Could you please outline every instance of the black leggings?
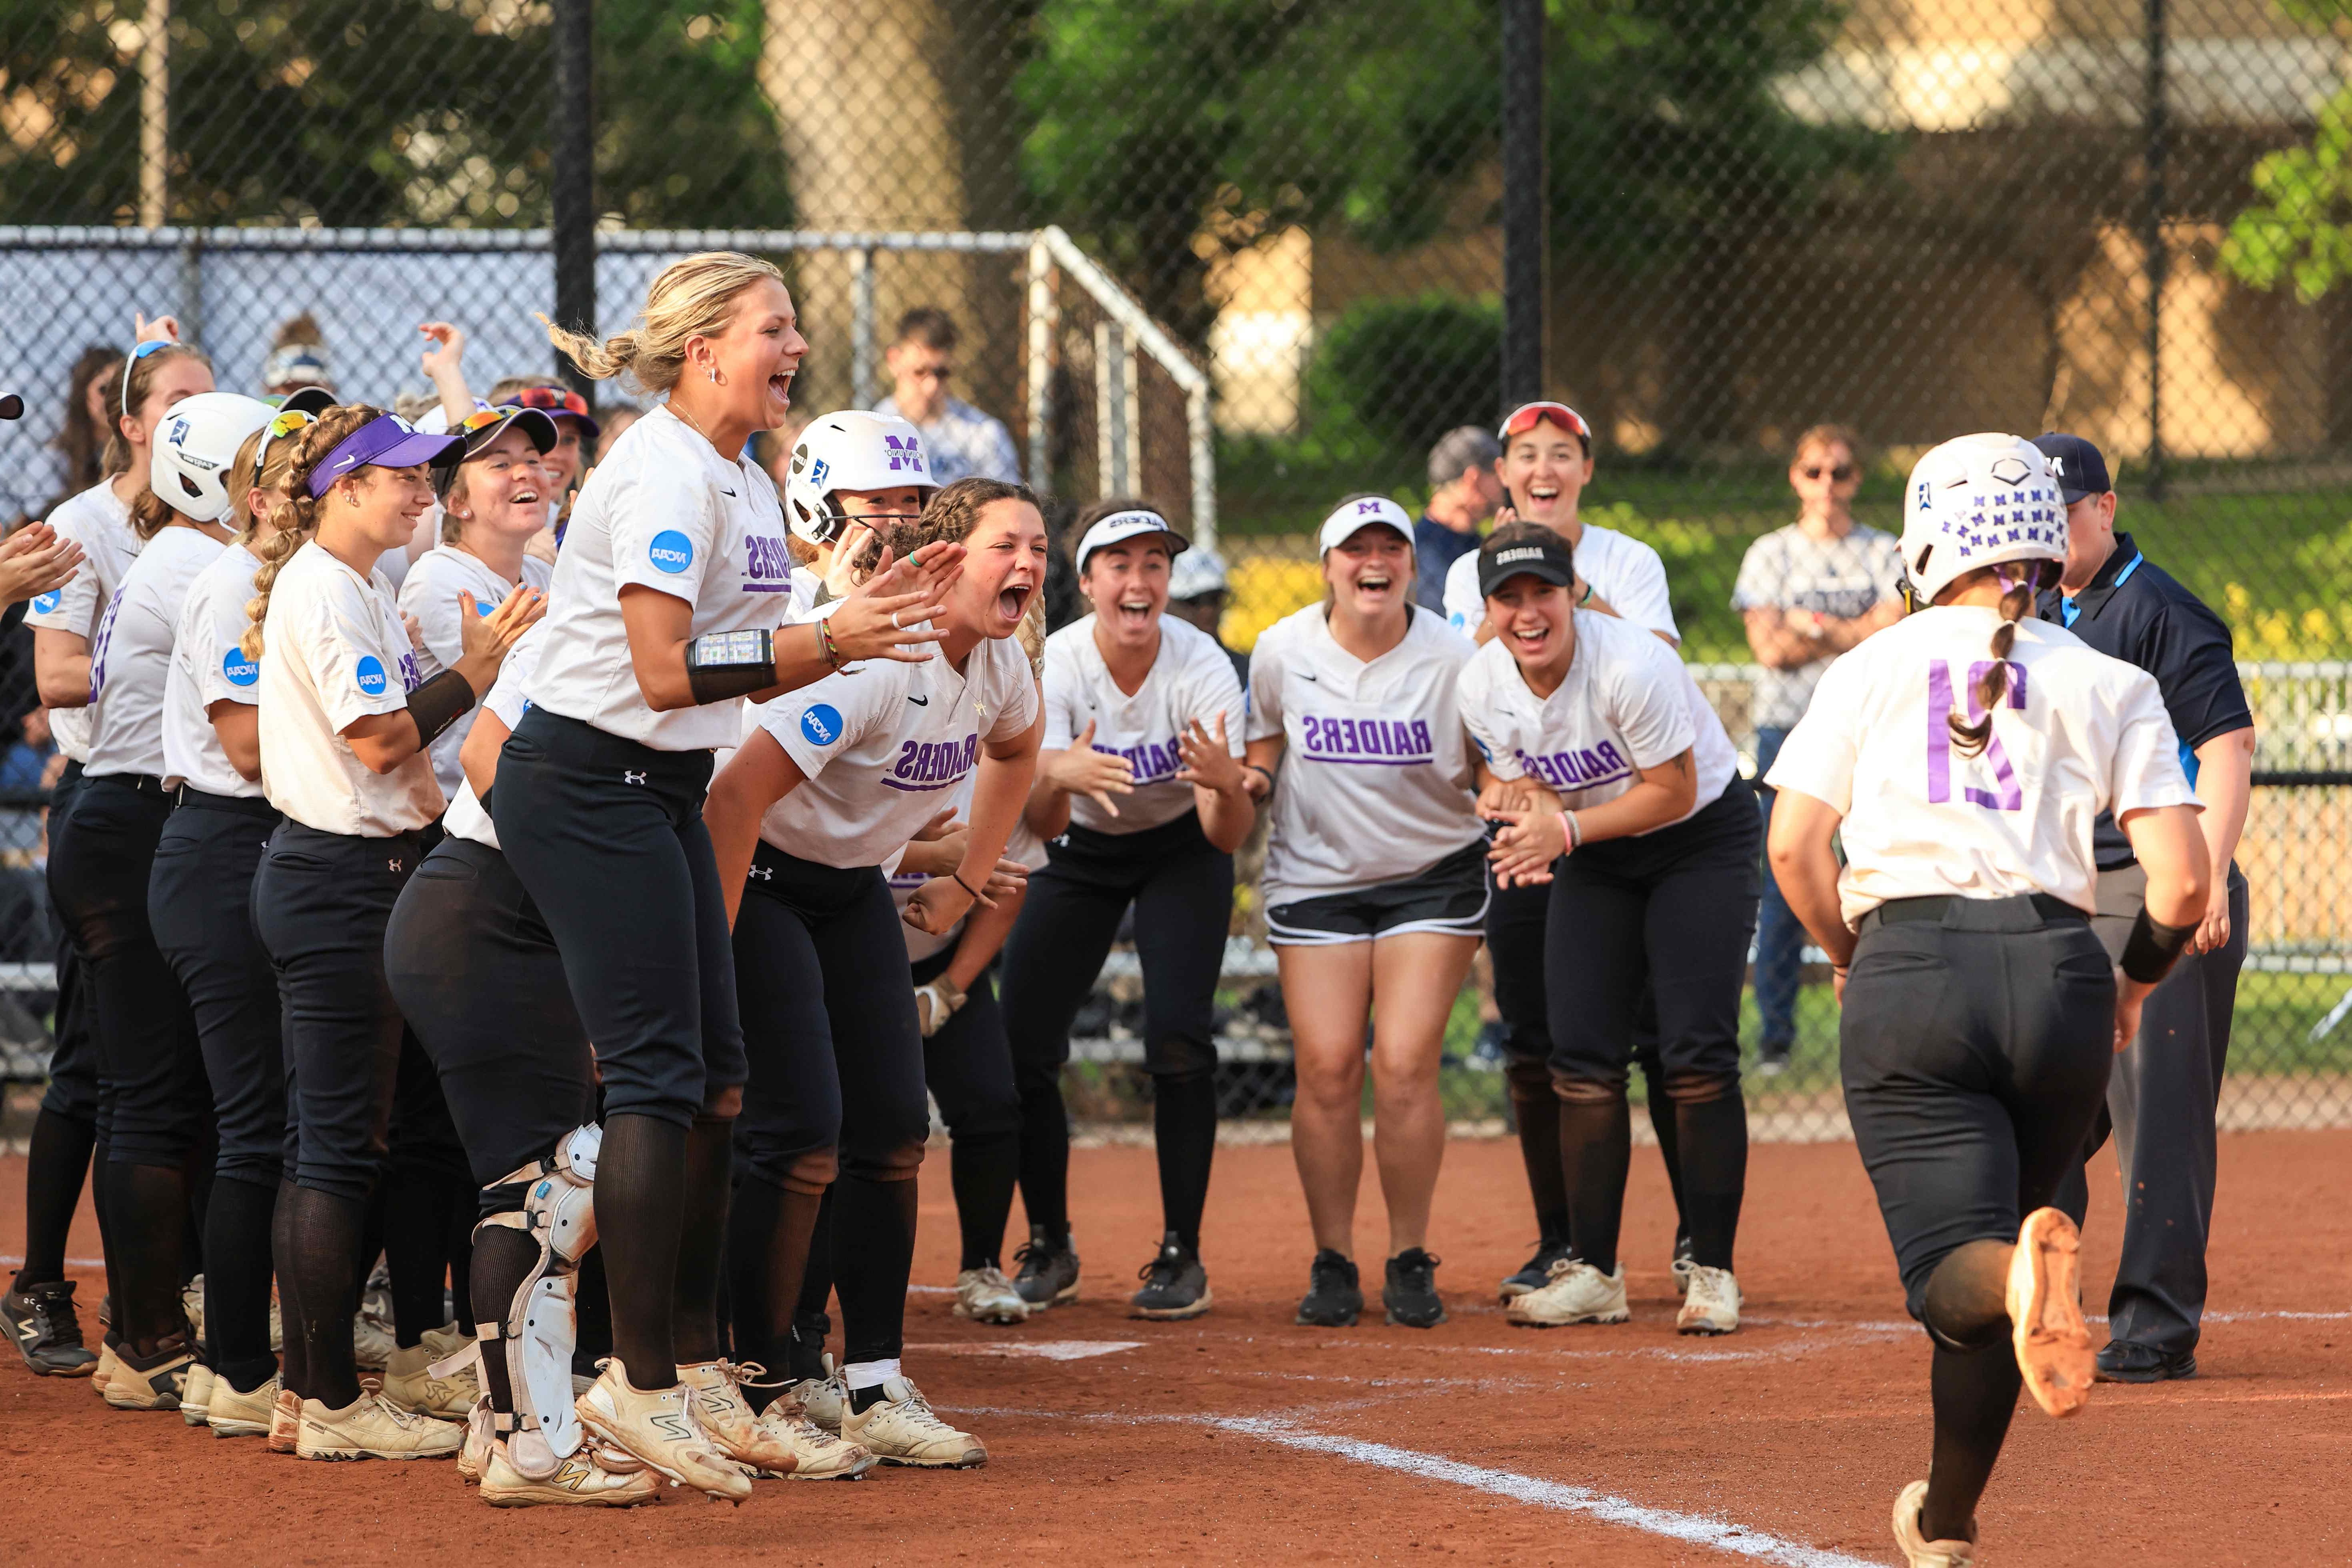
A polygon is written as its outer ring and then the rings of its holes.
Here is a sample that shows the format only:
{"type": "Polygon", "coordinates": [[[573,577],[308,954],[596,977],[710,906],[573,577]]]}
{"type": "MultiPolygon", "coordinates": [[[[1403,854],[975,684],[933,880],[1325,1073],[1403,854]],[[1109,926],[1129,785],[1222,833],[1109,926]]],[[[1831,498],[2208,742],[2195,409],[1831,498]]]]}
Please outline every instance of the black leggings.
{"type": "Polygon", "coordinates": [[[1076,826],[1049,847],[1049,863],[1033,878],[1003,956],[1003,1012],[1022,1105],[1022,1191],[1032,1224],[1057,1240],[1068,1235],[1068,1124],[1059,1080],[1069,1056],[1071,1022],[1096,983],[1127,910],[1133,905],[1135,946],[1144,977],[1145,1067],[1154,1084],[1156,1136],[1165,1227],[1197,1248],[1215,1137],[1213,1001],[1232,914],[1233,858],[1207,842],[1194,812],[1158,827],[1126,835],[1103,834],[1076,826]]]}
{"type": "MultiPolygon", "coordinates": [[[[998,1266],[1017,1176],[1023,1113],[995,985],[996,964],[993,960],[970,987],[964,1004],[923,1043],[924,1078],[950,1137],[950,1176],[961,1227],[961,1269],[998,1266]]],[[[912,965],[909,984],[918,988],[947,970],[956,952],[953,946],[912,965]]]]}
{"type": "MultiPolygon", "coordinates": [[[[751,1069],[735,1136],[747,1177],[783,1191],[819,1194],[839,1174],[834,1210],[845,1244],[835,1258],[849,1363],[898,1357],[915,1236],[917,1180],[929,1129],[923,1053],[898,915],[878,868],[838,868],[799,859],[761,843],[757,849],[734,933],[738,978],[751,1069]]],[[[765,1334],[776,1366],[801,1282],[771,1275],[753,1330],[765,1334]]],[[[745,1278],[748,1235],[738,1241],[737,1279],[745,1278]]],[[[793,1211],[795,1229],[814,1222],[812,1205],[793,1211]]]]}
{"type": "Polygon", "coordinates": [[[1738,1014],[1759,898],[1759,820],[1749,785],[1737,778],[1717,799],[1681,823],[1645,835],[1588,845],[1556,864],[1546,934],[1545,980],[1550,1026],[1549,1072],[1559,1106],[1563,1174],[1576,1253],[1604,1273],[1614,1272],[1630,1150],[1630,1114],[1626,1092],[1636,1027],[1646,997],[1654,1001],[1664,1097],[1673,1107],[1680,1194],[1696,1264],[1730,1268],[1744,1184],[1748,1132],[1739,1082],[1738,1014]]]}

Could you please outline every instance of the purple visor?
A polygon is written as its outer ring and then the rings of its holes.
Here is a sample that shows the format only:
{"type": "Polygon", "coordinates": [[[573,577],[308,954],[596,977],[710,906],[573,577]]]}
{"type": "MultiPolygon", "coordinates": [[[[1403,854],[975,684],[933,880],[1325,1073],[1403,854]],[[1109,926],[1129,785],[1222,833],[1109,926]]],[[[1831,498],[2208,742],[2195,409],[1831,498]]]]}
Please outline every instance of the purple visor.
{"type": "Polygon", "coordinates": [[[467,442],[461,435],[430,435],[417,431],[405,420],[388,413],[370,421],[337,444],[314,469],[307,487],[312,498],[322,497],[334,482],[365,465],[397,468],[423,465],[436,467],[461,461],[467,442]]]}

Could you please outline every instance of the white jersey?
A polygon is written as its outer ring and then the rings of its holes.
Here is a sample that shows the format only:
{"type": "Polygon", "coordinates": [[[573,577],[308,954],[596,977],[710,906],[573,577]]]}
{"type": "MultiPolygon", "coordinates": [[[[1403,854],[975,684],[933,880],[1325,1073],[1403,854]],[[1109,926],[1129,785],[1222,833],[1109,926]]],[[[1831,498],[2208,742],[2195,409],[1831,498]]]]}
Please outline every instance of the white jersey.
{"type": "Polygon", "coordinates": [[[774,629],[783,623],[793,572],[782,509],[770,477],[746,454],[730,462],[664,404],[637,419],[594,469],[575,502],[552,581],[542,678],[530,696],[535,705],[659,751],[714,750],[733,745],[742,732],[741,699],[657,713],[646,704],[632,667],[620,605],[621,589],[638,584],[682,599],[691,606],[690,635],[774,629]]]}
{"type": "MultiPolygon", "coordinates": [[[[957,945],[965,928],[969,916],[943,933],[930,933],[900,922],[910,964],[919,963],[957,945]]],[[[1045,842],[1026,826],[1025,815],[1016,815],[1003,858],[1023,864],[1033,873],[1045,866],[1048,857],[1045,842]]],[[[900,869],[896,853],[883,863],[896,909],[903,914],[915,891],[933,879],[900,869]]],[[[940,810],[951,803],[960,820],[968,821],[971,804],[973,775],[968,774],[950,803],[942,803],[940,810]]]]}
{"type": "Polygon", "coordinates": [[[1690,750],[1696,776],[1695,804],[1675,823],[1714,803],[1727,786],[1738,764],[1731,743],[1718,718],[1675,653],[1653,635],[1621,619],[1588,610],[1572,615],[1576,648],[1562,683],[1547,700],[1536,697],[1501,638],[1487,642],[1464,669],[1457,685],[1463,719],[1497,779],[1532,778],[1559,795],[1566,809],[1580,810],[1601,805],[1632,788],[1636,770],[1647,770],[1690,750]]]}
{"type": "Polygon", "coordinates": [[[229,543],[194,577],[182,604],[166,684],[163,731],[164,773],[167,783],[178,781],[214,795],[261,798],[261,784],[243,778],[229,760],[207,712],[213,703],[226,700],[251,706],[258,703],[260,666],[240,648],[260,562],[243,543],[229,543]]]}
{"type": "MultiPolygon", "coordinates": [[[[419,668],[427,680],[454,665],[463,653],[459,595],[465,595],[476,617],[489,616],[514,588],[485,562],[456,546],[436,545],[410,566],[397,595],[401,611],[417,621],[423,647],[418,657],[419,668]]],[[[463,774],[458,755],[478,709],[459,717],[430,747],[436,777],[446,796],[453,799],[463,774]]],[[[521,561],[521,586],[547,590],[554,570],[550,563],[527,555],[521,561]]]]}
{"type": "Polygon", "coordinates": [[[373,773],[357,758],[341,731],[364,718],[400,711],[423,679],[389,583],[379,574],[371,581],[312,541],[303,543],[279,570],[264,624],[265,657],[260,663],[258,732],[265,795],[285,816],[320,831],[363,837],[384,837],[423,828],[441,815],[445,804],[427,755],[421,751],[384,775],[373,773]]]}
{"type": "MultiPolygon", "coordinates": [[[[1671,608],[1666,574],[1660,555],[1651,546],[1614,530],[1586,522],[1572,551],[1576,573],[1597,596],[1630,624],[1681,639],[1671,608]]],[[[1443,599],[1448,624],[1466,636],[1474,636],[1486,618],[1485,602],[1478,589],[1478,552],[1473,549],[1457,558],[1448,570],[1443,599]]]]}
{"type": "MultiPolygon", "coordinates": [[[[79,545],[85,555],[73,578],[62,587],[31,599],[23,624],[34,628],[70,633],[94,644],[102,616],[144,544],[129,524],[129,507],[113,493],[111,479],[102,479],[98,485],[58,505],[47,521],[58,534],[79,545]]],[[[87,709],[55,709],[50,713],[51,732],[60,751],[70,759],[88,763],[95,718],[87,709]]]]}
{"type": "Polygon", "coordinates": [[[1369,664],[1357,659],[1332,638],[1322,605],[1294,612],[1262,634],[1252,654],[1247,740],[1281,736],[1286,744],[1273,807],[1264,883],[1266,906],[1375,886],[1416,875],[1483,837],[1474,808],[1474,771],[1456,699],[1456,678],[1474,649],[1434,615],[1415,607],[1402,642],[1369,664]]]}
{"type": "MultiPolygon", "coordinates": [[[[546,638],[544,620],[528,630],[510,649],[491,689],[479,704],[479,710],[495,715],[511,733],[531,704],[527,696],[546,638]]],[[[493,823],[461,767],[443,824],[449,836],[468,839],[494,849],[501,849],[493,823]]]]}
{"type": "Polygon", "coordinates": [[[168,677],[183,606],[195,580],[226,549],[222,542],[192,526],[167,526],[145,545],[108,608],[92,649],[90,715],[95,719],[86,771],[89,775],[138,774],[161,778],[167,771],[165,734],[168,677]]]}
{"type": "Polygon", "coordinates": [[[1014,740],[1038,720],[1036,679],[1016,640],[984,639],[971,652],[962,676],[938,652],[922,663],[877,660],[851,666],[798,690],[751,708],[746,724],[767,730],[796,764],[806,780],[770,807],[761,819],[761,838],[778,849],[810,862],[842,868],[878,867],[947,805],[977,765],[982,744],[1014,740]]]}
{"type": "Polygon", "coordinates": [[[1222,715],[1233,755],[1243,755],[1247,707],[1231,661],[1216,640],[1180,618],[1164,615],[1160,621],[1160,647],[1142,683],[1131,697],[1121,691],[1108,671],[1095,637],[1097,618],[1091,615],[1047,637],[1044,653],[1045,750],[1067,750],[1090,721],[1095,724],[1092,750],[1126,757],[1133,768],[1134,794],[1117,798],[1118,816],[1110,816],[1088,795],[1070,795],[1072,822],[1105,834],[1130,834],[1163,826],[1195,809],[1193,785],[1175,779],[1183,763],[1177,742],[1195,719],[1213,736],[1215,717],[1222,715]]]}
{"type": "Polygon", "coordinates": [[[1822,800],[1843,815],[1842,911],[1849,928],[1884,900],[1942,894],[1992,899],[2042,891],[2088,912],[2096,906],[2093,830],[2099,815],[2197,803],[2179,762],[2178,742],[2155,679],[2145,671],[2096,652],[2063,627],[2028,618],[2017,626],[2008,697],[1994,714],[1990,743],[1974,758],[1960,753],[1948,736],[1948,713],[1979,721],[1972,687],[1988,668],[1997,610],[1957,605],[1926,609],[1868,638],[1826,670],[1806,715],[1790,733],[1765,783],[1822,800]]]}

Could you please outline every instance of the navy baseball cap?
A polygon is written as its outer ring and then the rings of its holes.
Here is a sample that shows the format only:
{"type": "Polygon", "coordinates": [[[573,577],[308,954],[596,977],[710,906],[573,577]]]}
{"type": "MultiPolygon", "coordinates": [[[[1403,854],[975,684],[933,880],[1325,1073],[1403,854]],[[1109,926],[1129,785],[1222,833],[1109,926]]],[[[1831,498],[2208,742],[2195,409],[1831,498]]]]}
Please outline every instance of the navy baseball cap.
{"type": "Polygon", "coordinates": [[[1564,539],[1548,529],[1541,539],[1516,541],[1498,547],[1492,539],[1478,552],[1479,590],[1482,597],[1490,597],[1512,577],[1524,574],[1565,589],[1575,582],[1571,548],[1564,539]]]}
{"type": "Polygon", "coordinates": [[[2035,438],[2032,445],[2050,459],[2060,479],[2063,500],[2070,505],[2089,496],[2103,494],[2115,489],[2101,449],[2086,439],[2074,435],[2052,432],[2035,438]]]}

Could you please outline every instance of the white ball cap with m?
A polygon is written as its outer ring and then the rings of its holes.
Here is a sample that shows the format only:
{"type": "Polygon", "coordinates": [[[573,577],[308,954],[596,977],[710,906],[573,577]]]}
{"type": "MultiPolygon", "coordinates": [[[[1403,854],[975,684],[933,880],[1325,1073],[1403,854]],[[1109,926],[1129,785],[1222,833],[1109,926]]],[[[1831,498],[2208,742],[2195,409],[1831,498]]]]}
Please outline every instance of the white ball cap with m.
{"type": "Polygon", "coordinates": [[[1341,502],[1326,519],[1318,532],[1318,555],[1328,552],[1364,528],[1377,526],[1390,527],[1410,542],[1413,540],[1413,523],[1402,506],[1386,497],[1363,497],[1341,502]]]}
{"type": "Polygon", "coordinates": [[[1953,438],[1927,451],[1913,468],[1906,487],[1900,551],[1915,593],[1925,603],[1968,571],[2010,562],[2064,559],[2067,546],[2067,518],[2059,479],[2045,455],[2030,442],[2012,434],[1983,433],[1953,438]]]}

